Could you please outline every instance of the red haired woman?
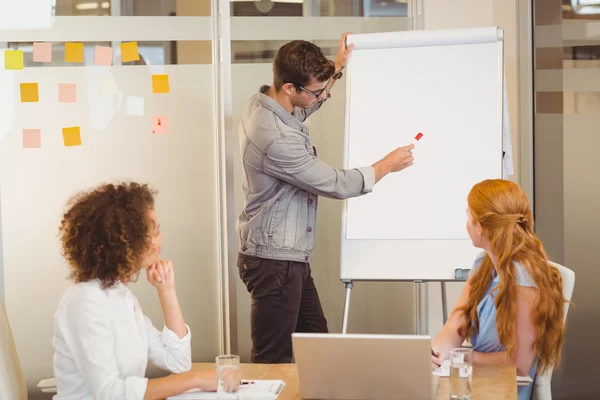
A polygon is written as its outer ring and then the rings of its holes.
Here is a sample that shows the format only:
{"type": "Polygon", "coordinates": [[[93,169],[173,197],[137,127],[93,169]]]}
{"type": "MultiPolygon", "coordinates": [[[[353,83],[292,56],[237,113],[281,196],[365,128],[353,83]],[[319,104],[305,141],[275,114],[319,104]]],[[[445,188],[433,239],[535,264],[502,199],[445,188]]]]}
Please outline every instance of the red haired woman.
{"type": "MultiPolygon", "coordinates": [[[[528,375],[533,379],[537,371],[543,373],[547,368],[560,362],[561,351],[565,330],[563,318],[565,300],[562,290],[562,280],[560,272],[548,263],[542,244],[534,232],[532,214],[527,196],[517,184],[504,180],[486,180],[475,185],[468,196],[467,229],[474,246],[485,250],[476,260],[465,287],[448,321],[433,342],[433,349],[437,356],[432,358],[433,365],[439,365],[447,357],[450,349],[461,345],[468,336],[473,346],[473,362],[477,364],[507,364],[516,365],[518,375],[528,375]]],[[[531,385],[519,388],[519,400],[530,399],[532,389],[531,385]]]]}

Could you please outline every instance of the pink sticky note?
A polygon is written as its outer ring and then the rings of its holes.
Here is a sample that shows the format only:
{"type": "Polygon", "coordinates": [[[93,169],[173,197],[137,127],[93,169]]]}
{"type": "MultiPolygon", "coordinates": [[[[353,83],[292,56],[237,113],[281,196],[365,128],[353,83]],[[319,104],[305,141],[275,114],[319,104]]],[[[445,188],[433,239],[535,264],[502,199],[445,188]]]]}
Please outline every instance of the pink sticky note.
{"type": "Polygon", "coordinates": [[[23,148],[41,148],[41,129],[23,129],[23,148]]]}
{"type": "Polygon", "coordinates": [[[63,103],[67,102],[68,103],[72,103],[76,102],[76,84],[59,83],[59,102],[63,103]]]}
{"type": "Polygon", "coordinates": [[[152,133],[155,134],[168,134],[169,132],[169,118],[165,116],[154,116],[152,122],[152,133]]]}
{"type": "Polygon", "coordinates": [[[44,43],[38,42],[33,44],[33,62],[52,62],[52,43],[44,43]]]}
{"type": "Polygon", "coordinates": [[[103,46],[96,46],[95,49],[94,64],[104,66],[112,66],[112,55],[113,51],[111,47],[103,46]]]}

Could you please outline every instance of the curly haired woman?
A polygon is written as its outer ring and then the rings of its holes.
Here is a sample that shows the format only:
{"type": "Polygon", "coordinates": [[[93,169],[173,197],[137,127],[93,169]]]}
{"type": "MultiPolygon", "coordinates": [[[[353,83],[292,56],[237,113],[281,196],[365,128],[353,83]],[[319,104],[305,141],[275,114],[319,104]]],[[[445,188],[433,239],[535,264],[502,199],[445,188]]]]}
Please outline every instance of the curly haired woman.
{"type": "MultiPolygon", "coordinates": [[[[464,289],[448,321],[434,340],[432,348],[436,354],[432,359],[433,366],[440,365],[452,348],[459,347],[466,338],[470,337],[473,348],[473,362],[477,364],[505,364],[516,365],[518,375],[535,377],[536,371],[542,373],[551,366],[559,364],[565,329],[563,318],[565,298],[562,290],[563,286],[560,272],[548,263],[546,254],[540,241],[533,230],[533,219],[527,196],[517,184],[504,180],[487,180],[474,185],[468,197],[468,213],[467,229],[474,246],[485,250],[485,254],[476,260],[464,289]]],[[[530,399],[533,385],[518,388],[519,400],[530,399]]]]}
{"type": "MultiPolygon", "coordinates": [[[[73,284],[65,292],[55,315],[53,344],[55,348],[54,367],[58,393],[54,400],[111,399],[162,399],[196,388],[212,391],[216,389],[216,376],[214,371],[191,372],[191,331],[185,323],[177,298],[173,264],[159,259],[163,238],[154,208],[154,192],[145,185],[134,183],[115,184],[107,184],[74,197],[70,202],[59,229],[63,254],[69,264],[73,284]],[[128,287],[145,268],[148,282],[156,288],[164,316],[165,327],[160,333],[144,314],[136,298],[128,287]],[[174,374],[163,378],[149,379],[144,377],[148,361],[174,374]]],[[[237,382],[227,382],[229,391],[237,388],[237,382]]]]}

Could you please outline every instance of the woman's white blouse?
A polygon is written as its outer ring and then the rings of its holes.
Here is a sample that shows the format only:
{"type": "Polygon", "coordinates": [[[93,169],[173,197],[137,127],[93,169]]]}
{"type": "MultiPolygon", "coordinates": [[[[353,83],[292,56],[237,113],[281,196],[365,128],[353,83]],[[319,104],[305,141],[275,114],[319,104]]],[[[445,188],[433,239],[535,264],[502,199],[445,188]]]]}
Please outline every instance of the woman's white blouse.
{"type": "Polygon", "coordinates": [[[180,339],[165,326],[162,332],[158,331],[144,314],[136,298],[127,286],[120,283],[108,289],[102,289],[99,279],[73,285],[64,293],[55,316],[53,344],[55,349],[54,358],[54,373],[57,384],[57,394],[53,400],[104,400],[112,399],[143,400],[148,382],[145,373],[148,361],[165,370],[175,373],[185,372],[191,370],[191,333],[188,325],[186,336],[180,339]]]}

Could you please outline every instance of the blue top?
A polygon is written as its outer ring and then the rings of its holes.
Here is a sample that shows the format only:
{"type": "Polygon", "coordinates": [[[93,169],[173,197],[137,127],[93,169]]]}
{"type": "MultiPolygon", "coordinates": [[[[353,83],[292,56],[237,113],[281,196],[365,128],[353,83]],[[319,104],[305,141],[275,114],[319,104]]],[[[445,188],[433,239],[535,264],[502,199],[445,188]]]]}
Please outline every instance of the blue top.
{"type": "MultiPolygon", "coordinates": [[[[488,288],[485,295],[478,305],[477,308],[479,323],[479,331],[471,337],[471,341],[474,351],[483,352],[496,352],[507,351],[500,341],[496,325],[496,311],[495,300],[496,294],[491,293],[492,289],[500,283],[500,277],[494,269],[492,273],[493,279],[488,288]]],[[[525,267],[519,262],[514,263],[517,274],[517,282],[519,286],[528,287],[538,287],[529,275],[525,267]]],[[[529,400],[532,394],[533,384],[518,387],[518,400],[529,400]]],[[[483,254],[476,259],[469,276],[473,275],[483,260],[483,254]]],[[[535,378],[538,360],[537,356],[528,375],[533,379],[535,378]]]]}

